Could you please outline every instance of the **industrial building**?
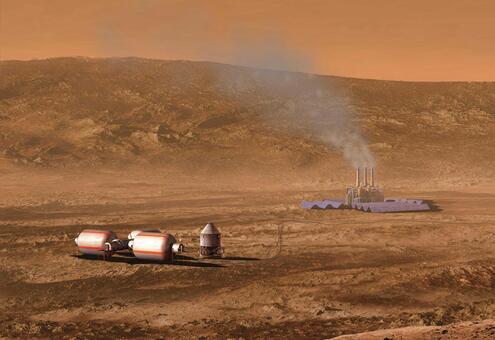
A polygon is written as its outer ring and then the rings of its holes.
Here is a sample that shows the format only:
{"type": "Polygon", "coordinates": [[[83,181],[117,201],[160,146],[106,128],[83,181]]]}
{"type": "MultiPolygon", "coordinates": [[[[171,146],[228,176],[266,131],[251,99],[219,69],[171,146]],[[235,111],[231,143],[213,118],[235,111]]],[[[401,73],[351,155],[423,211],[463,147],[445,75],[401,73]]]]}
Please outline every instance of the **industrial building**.
{"type": "Polygon", "coordinates": [[[302,201],[302,207],[306,209],[354,209],[366,212],[374,212],[378,213],[395,212],[427,211],[432,210],[432,205],[427,201],[420,199],[385,198],[382,189],[376,185],[375,178],[375,168],[356,168],[356,181],[355,186],[351,186],[347,188],[344,200],[332,199],[327,199],[319,201],[302,201]]]}

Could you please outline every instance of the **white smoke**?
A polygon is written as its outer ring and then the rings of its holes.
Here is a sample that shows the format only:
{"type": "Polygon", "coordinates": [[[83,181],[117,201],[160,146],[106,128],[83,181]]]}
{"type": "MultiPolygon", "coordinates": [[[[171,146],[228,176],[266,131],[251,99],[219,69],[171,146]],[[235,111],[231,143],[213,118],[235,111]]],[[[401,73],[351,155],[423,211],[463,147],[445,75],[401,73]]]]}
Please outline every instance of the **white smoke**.
{"type": "MultiPolygon", "coordinates": [[[[282,36],[275,33],[261,34],[239,29],[230,33],[230,40],[221,49],[208,42],[198,43],[194,36],[213,26],[205,6],[199,4],[186,12],[179,11],[173,15],[174,20],[164,22],[163,27],[158,27],[156,37],[157,45],[175,51],[183,51],[185,46],[189,47],[188,38],[195,42],[191,48],[201,55],[201,59],[254,67],[263,69],[252,73],[252,81],[227,73],[218,76],[221,88],[235,89],[236,92],[245,94],[257,88],[262,88],[264,98],[271,95],[274,102],[285,100],[275,114],[269,109],[265,114],[265,118],[276,126],[286,124],[297,133],[308,134],[329,146],[340,151],[346,159],[350,161],[354,167],[374,166],[374,158],[356,122],[357,115],[347,97],[330,78],[299,73],[275,72],[268,70],[283,70],[311,72],[313,58],[284,40],[282,36]]],[[[101,26],[101,35],[104,48],[108,55],[139,55],[135,47],[128,44],[120,32],[116,23],[108,22],[101,26]]],[[[136,6],[143,10],[135,10],[135,15],[141,15],[157,4],[154,0],[136,6]]]]}
{"type": "Polygon", "coordinates": [[[375,160],[364,138],[358,133],[349,129],[345,130],[338,130],[332,130],[322,135],[321,140],[326,143],[335,147],[341,151],[346,159],[351,162],[354,168],[365,167],[375,167],[375,160]]]}
{"type": "Polygon", "coordinates": [[[371,151],[366,140],[362,134],[357,120],[358,116],[350,100],[342,90],[338,90],[335,86],[327,82],[315,80],[316,84],[317,99],[313,99],[319,103],[316,108],[311,106],[304,102],[300,103],[300,112],[297,117],[292,116],[292,119],[304,119],[299,125],[303,127],[317,139],[341,152],[346,160],[348,160],[355,168],[362,167],[375,167],[375,161],[371,151]]]}
{"type": "MultiPolygon", "coordinates": [[[[247,37],[246,34],[233,36],[232,43],[234,47],[231,55],[224,56],[224,60],[228,60],[234,64],[252,66],[264,69],[253,72],[253,78],[257,88],[261,87],[265,96],[270,96],[273,92],[273,100],[278,101],[281,97],[285,101],[275,114],[271,112],[265,112],[265,118],[271,123],[277,126],[284,126],[291,129],[296,133],[308,135],[341,152],[345,158],[355,167],[370,167],[375,165],[375,161],[366,141],[361,132],[357,121],[358,116],[355,111],[351,98],[334,78],[300,73],[276,72],[272,70],[306,71],[312,70],[312,59],[300,50],[289,47],[281,37],[271,36],[262,40],[247,37]]],[[[240,79],[228,79],[239,92],[248,91],[254,84],[247,84],[240,79]]]]}

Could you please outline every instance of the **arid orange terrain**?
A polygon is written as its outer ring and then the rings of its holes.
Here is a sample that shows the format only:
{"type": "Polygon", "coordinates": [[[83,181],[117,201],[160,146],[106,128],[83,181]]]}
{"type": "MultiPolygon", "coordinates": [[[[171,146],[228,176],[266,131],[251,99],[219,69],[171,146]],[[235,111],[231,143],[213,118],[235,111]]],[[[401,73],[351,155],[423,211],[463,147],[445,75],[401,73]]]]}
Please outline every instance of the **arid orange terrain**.
{"type": "Polygon", "coordinates": [[[7,338],[281,338],[319,339],[337,337],[365,339],[492,339],[495,335],[495,159],[494,83],[413,83],[349,79],[266,71],[207,63],[175,62],[135,59],[100,59],[67,58],[26,62],[0,62],[0,296],[0,336],[7,338]],[[347,114],[345,128],[350,126],[363,136],[376,160],[378,181],[387,196],[434,200],[439,211],[415,213],[374,214],[348,210],[302,210],[299,203],[304,199],[343,198],[346,186],[353,184],[354,172],[338,142],[319,133],[334,130],[339,115],[347,114]],[[111,229],[123,238],[133,229],[156,226],[180,239],[187,249],[173,264],[146,263],[124,253],[108,261],[80,258],[73,238],[84,228],[111,229]],[[199,231],[210,221],[221,229],[226,255],[224,259],[199,259],[199,231]],[[325,129],[313,129],[311,112],[327,109],[333,114],[317,116],[325,129]]]}

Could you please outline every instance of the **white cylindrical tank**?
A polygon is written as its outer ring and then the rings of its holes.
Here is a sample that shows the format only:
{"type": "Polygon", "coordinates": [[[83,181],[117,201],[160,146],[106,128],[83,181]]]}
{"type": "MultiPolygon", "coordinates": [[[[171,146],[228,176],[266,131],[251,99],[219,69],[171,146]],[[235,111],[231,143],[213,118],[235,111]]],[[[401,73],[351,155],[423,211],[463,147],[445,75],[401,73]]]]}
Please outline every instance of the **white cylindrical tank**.
{"type": "Polygon", "coordinates": [[[75,240],[75,242],[79,249],[80,253],[87,255],[105,255],[105,243],[110,242],[118,238],[115,233],[111,231],[107,230],[83,230],[78,236],[75,240]]]}
{"type": "Polygon", "coordinates": [[[142,232],[155,233],[160,233],[162,232],[158,229],[138,229],[140,230],[136,230],[130,231],[132,232],[128,234],[128,239],[130,240],[135,238],[136,236],[137,235],[142,232]]]}
{"type": "Polygon", "coordinates": [[[172,235],[164,233],[148,232],[139,232],[134,238],[132,244],[132,250],[135,256],[140,259],[147,260],[167,262],[173,261],[173,252],[172,247],[176,240],[172,235]]]}

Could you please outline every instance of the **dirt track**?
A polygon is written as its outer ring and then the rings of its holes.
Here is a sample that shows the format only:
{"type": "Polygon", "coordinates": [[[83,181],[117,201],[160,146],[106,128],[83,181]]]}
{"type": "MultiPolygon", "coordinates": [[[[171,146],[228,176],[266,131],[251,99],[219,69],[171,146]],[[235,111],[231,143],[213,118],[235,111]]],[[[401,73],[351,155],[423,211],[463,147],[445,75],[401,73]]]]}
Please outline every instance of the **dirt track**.
{"type": "Polygon", "coordinates": [[[495,317],[495,251],[493,247],[495,236],[495,195],[453,192],[397,193],[403,196],[434,199],[443,211],[431,213],[369,214],[353,211],[306,211],[299,208],[300,199],[330,196],[328,192],[300,192],[289,187],[284,189],[226,189],[206,184],[156,183],[151,179],[114,179],[105,185],[98,179],[68,181],[61,177],[49,177],[32,186],[28,177],[22,182],[6,185],[0,208],[0,292],[1,337],[73,337],[86,338],[131,337],[218,338],[233,337],[256,338],[323,338],[365,331],[405,326],[440,325],[461,321],[488,319],[495,317]],[[142,263],[129,256],[115,256],[109,263],[78,258],[73,238],[85,227],[110,228],[123,237],[133,228],[158,225],[182,239],[189,251],[173,265],[142,263]],[[197,260],[197,250],[200,227],[212,220],[221,228],[228,258],[221,260],[197,260]]]}

